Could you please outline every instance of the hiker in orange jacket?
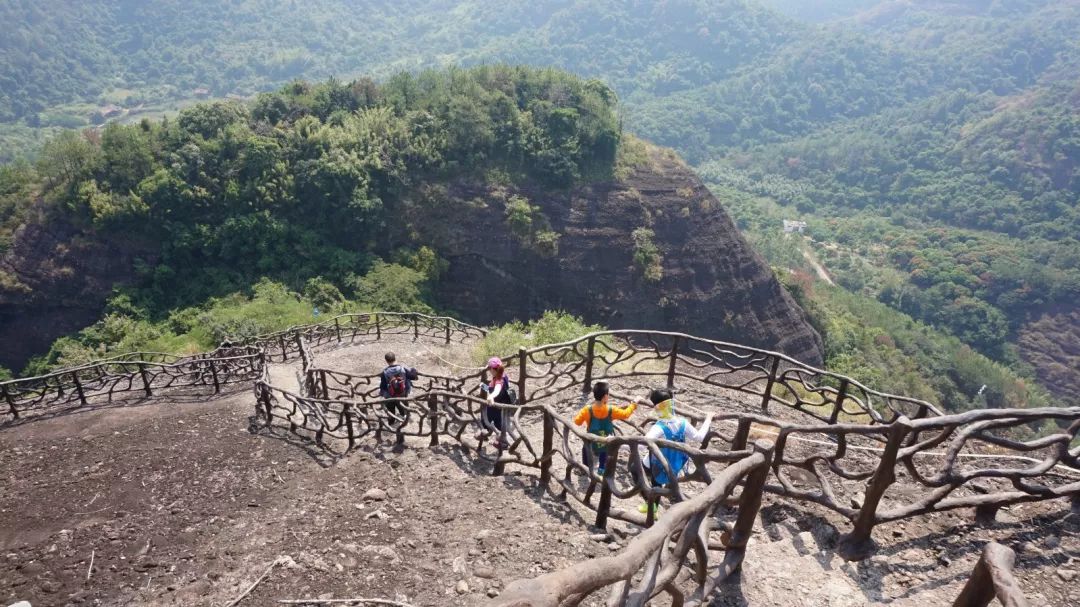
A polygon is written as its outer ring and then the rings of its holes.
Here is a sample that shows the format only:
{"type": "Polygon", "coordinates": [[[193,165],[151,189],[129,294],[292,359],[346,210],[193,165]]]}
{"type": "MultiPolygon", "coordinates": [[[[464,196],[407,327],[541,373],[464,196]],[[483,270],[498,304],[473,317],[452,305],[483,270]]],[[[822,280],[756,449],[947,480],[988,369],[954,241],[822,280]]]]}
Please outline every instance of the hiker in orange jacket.
{"type": "MultiPolygon", "coordinates": [[[[611,436],[615,434],[614,420],[628,420],[637,407],[637,403],[632,402],[625,407],[620,408],[608,404],[609,394],[609,386],[608,382],[601,381],[594,384],[593,391],[594,402],[582,408],[574,418],[574,424],[579,425],[587,425],[587,432],[602,437],[611,436]]],[[[598,462],[597,472],[602,476],[605,472],[605,467],[607,454],[605,445],[587,442],[583,447],[582,457],[585,463],[591,469],[595,455],[598,462]]]]}

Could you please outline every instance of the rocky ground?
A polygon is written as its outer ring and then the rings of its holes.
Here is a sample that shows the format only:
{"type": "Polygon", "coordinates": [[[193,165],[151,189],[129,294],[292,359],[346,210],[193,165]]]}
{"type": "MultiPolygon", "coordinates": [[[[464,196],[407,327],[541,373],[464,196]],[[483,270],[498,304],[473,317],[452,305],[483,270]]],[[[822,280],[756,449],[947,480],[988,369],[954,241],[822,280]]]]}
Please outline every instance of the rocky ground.
{"type": "MultiPolygon", "coordinates": [[[[472,605],[498,593],[508,582],[616,551],[629,540],[630,531],[618,523],[607,538],[589,527],[590,514],[537,490],[535,476],[511,469],[499,478],[456,446],[429,447],[419,440],[394,451],[391,437],[331,463],[300,441],[252,428],[253,398],[247,390],[213,399],[136,403],[130,406],[72,414],[0,429],[0,604],[29,599],[33,605],[229,605],[259,579],[263,580],[238,605],[269,605],[283,599],[373,597],[424,605],[472,605]]],[[[956,597],[985,542],[993,538],[1017,550],[1017,575],[1032,605],[1078,605],[1080,600],[1075,577],[1080,567],[1080,518],[1061,501],[1004,510],[994,526],[975,526],[966,510],[880,527],[874,536],[882,546],[875,556],[861,563],[845,563],[835,555],[836,537],[848,526],[831,513],[767,497],[759,530],[749,546],[742,573],[721,587],[713,605],[948,605],[956,597]]],[[[401,342],[320,352],[319,365],[354,372],[377,372],[383,350],[396,349],[401,359],[422,368],[456,372],[467,360],[461,350],[401,342]]],[[[275,367],[275,382],[295,381],[295,368],[275,367]]]]}

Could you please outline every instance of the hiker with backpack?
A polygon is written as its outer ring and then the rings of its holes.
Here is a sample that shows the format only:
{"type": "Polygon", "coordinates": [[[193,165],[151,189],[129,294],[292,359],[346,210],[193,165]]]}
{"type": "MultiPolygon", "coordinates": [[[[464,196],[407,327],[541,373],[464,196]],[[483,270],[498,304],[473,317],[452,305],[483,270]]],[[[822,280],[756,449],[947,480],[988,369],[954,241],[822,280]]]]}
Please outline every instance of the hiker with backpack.
{"type": "Polygon", "coordinates": [[[508,430],[504,424],[504,411],[493,404],[515,404],[516,396],[502,360],[497,357],[489,359],[486,369],[491,373],[490,381],[481,384],[481,390],[489,405],[483,406],[481,414],[486,423],[498,430],[499,434],[494,443],[496,449],[503,449],[508,446],[503,439],[503,434],[508,430]]]}
{"type": "Polygon", "coordinates": [[[417,370],[396,363],[396,355],[392,352],[387,352],[384,357],[387,364],[380,376],[380,397],[386,401],[385,406],[386,411],[403,422],[405,415],[405,408],[399,399],[406,399],[411,392],[413,380],[417,379],[419,375],[417,370]]]}
{"type": "MultiPolygon", "coordinates": [[[[675,443],[703,442],[710,430],[713,417],[712,413],[707,414],[700,428],[694,428],[686,418],[676,415],[673,393],[669,388],[651,390],[650,399],[654,406],[659,420],[646,432],[645,439],[664,439],[675,443]]],[[[669,447],[660,447],[660,451],[670,468],[671,476],[659,461],[653,463],[651,454],[642,462],[646,473],[653,487],[662,487],[667,485],[679,475],[690,459],[685,451],[669,447]]],[[[640,505],[638,511],[647,514],[651,508],[655,518],[659,516],[659,504],[657,500],[640,505]]]]}
{"type": "MultiPolygon", "coordinates": [[[[632,402],[625,407],[619,408],[609,404],[609,383],[604,381],[598,381],[593,387],[592,391],[594,402],[582,408],[573,419],[575,425],[587,425],[587,432],[600,437],[613,436],[615,432],[615,420],[628,420],[636,409],[638,403],[632,402]]],[[[583,446],[582,457],[585,464],[591,469],[595,458],[598,462],[597,471],[599,475],[604,476],[607,456],[606,447],[599,443],[592,443],[586,442],[583,446]]]]}

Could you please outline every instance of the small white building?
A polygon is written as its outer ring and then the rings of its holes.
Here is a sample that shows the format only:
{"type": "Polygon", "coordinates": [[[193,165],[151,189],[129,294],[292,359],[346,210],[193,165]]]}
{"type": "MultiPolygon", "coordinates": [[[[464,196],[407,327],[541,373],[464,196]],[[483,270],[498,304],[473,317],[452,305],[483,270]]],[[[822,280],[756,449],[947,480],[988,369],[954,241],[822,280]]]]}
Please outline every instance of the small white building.
{"type": "Polygon", "coordinates": [[[808,225],[803,221],[793,221],[784,219],[783,222],[783,231],[785,234],[798,233],[802,234],[808,225]]]}

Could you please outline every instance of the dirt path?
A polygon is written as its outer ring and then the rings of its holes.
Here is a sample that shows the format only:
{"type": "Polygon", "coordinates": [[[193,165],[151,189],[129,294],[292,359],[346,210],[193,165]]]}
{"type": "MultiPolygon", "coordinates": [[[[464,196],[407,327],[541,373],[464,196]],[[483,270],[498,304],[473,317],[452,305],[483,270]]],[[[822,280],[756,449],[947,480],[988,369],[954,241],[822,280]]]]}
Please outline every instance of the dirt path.
{"type": "Polygon", "coordinates": [[[802,248],[801,253],[804,258],[813,268],[820,279],[831,286],[836,286],[834,282],[825,269],[811,252],[802,248]]]}

